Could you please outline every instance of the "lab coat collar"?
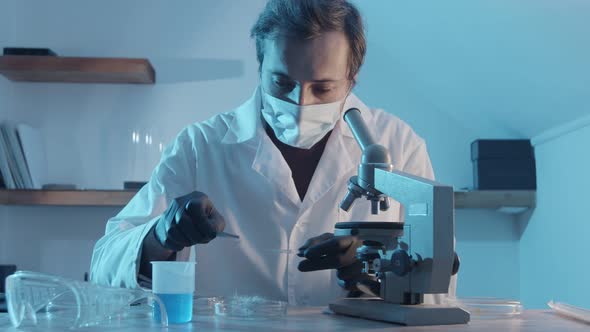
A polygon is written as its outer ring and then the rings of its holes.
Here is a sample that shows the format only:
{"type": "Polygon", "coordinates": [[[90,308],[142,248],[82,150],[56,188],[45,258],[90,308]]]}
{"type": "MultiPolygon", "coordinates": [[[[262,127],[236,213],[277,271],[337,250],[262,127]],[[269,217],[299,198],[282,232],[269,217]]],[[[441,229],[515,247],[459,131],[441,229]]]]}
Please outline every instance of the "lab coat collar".
{"type": "MultiPolygon", "coordinates": [[[[350,173],[351,169],[357,167],[360,161],[361,151],[347,123],[341,118],[338,122],[333,130],[325,148],[319,163],[314,173],[303,202],[300,208],[299,216],[304,215],[310,208],[330,191],[337,183],[349,180],[343,177],[350,173]]],[[[352,92],[347,99],[343,108],[343,112],[353,107],[359,109],[363,118],[370,128],[373,114],[366,105],[355,95],[352,92]]]]}
{"type": "MultiPolygon", "coordinates": [[[[258,86],[251,98],[235,110],[235,115],[229,126],[228,130],[222,140],[222,143],[229,144],[243,143],[252,139],[259,133],[264,133],[260,112],[262,103],[260,87],[258,86]]],[[[367,106],[352,92],[346,100],[343,110],[344,111],[354,107],[359,109],[366,123],[370,122],[372,115],[367,106]]],[[[343,128],[338,133],[350,138],[354,137],[350,129],[341,118],[338,125],[343,128]]]]}
{"type": "MultiPolygon", "coordinates": [[[[303,202],[301,201],[292,178],[292,172],[280,152],[265,133],[260,115],[261,103],[260,87],[258,87],[252,97],[235,111],[235,116],[231,122],[222,142],[226,144],[244,143],[256,148],[256,154],[252,163],[252,168],[267,179],[275,184],[288,200],[300,210],[300,216],[304,213],[329,191],[338,181],[347,181],[341,178],[353,168],[357,166],[360,159],[360,149],[350,129],[344,120],[340,119],[333,130],[311,181],[303,202]]],[[[361,112],[362,116],[369,126],[373,115],[366,105],[351,92],[344,105],[345,111],[353,107],[358,108],[361,112]]]]}
{"type": "Polygon", "coordinates": [[[299,215],[301,216],[326,194],[335,185],[341,181],[346,181],[345,174],[358,165],[358,161],[360,157],[360,149],[353,137],[351,133],[346,134],[345,130],[349,127],[344,121],[340,121],[334,129],[327,143],[321,158],[317,166],[310,183],[302,204],[299,215]]]}
{"type": "Polygon", "coordinates": [[[260,133],[263,129],[260,115],[260,111],[262,103],[260,89],[258,86],[249,100],[240,106],[234,111],[235,115],[229,126],[227,131],[221,142],[227,144],[243,143],[251,140],[256,137],[257,133],[260,133]]]}

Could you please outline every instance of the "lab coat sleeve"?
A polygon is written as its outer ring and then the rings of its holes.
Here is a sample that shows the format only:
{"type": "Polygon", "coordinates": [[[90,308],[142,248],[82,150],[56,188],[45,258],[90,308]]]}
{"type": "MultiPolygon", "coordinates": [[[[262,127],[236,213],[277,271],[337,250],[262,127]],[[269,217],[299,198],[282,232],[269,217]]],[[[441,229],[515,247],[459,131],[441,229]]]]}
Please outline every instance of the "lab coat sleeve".
{"type": "Polygon", "coordinates": [[[194,141],[189,129],[187,127],[178,135],[173,143],[164,150],[161,160],[152,173],[149,181],[118,214],[107,222],[105,234],[95,245],[91,262],[90,277],[92,281],[101,284],[121,287],[134,288],[138,286],[137,279],[142,243],[145,237],[168,206],[169,202],[176,197],[184,195],[196,189],[196,176],[197,158],[194,141]]]}

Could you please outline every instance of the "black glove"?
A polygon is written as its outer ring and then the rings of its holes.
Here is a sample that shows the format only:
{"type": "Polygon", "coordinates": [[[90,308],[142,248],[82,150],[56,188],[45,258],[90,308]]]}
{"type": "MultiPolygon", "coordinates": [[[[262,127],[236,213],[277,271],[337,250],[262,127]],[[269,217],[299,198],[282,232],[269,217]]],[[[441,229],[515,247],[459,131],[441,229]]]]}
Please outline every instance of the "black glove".
{"type": "Polygon", "coordinates": [[[337,269],[337,276],[339,280],[339,285],[348,290],[353,294],[358,292],[357,286],[359,282],[374,280],[374,278],[362,274],[363,263],[356,258],[356,249],[363,243],[354,236],[335,236],[330,233],[326,233],[319,236],[307,240],[303,246],[299,248],[298,256],[306,258],[298,264],[298,269],[303,272],[330,269],[337,269]]]}
{"type": "Polygon", "coordinates": [[[325,233],[321,235],[307,240],[303,246],[299,248],[298,256],[307,258],[299,263],[298,269],[303,272],[330,269],[340,269],[351,265],[357,261],[356,256],[356,250],[361,244],[355,236],[335,236],[330,233],[325,233]]]}
{"type": "Polygon", "coordinates": [[[200,192],[195,191],[191,193],[173,200],[168,208],[159,219],[154,228],[155,237],[164,247],[175,251],[179,251],[186,247],[196,244],[201,244],[209,242],[216,237],[217,233],[222,232],[225,226],[225,221],[223,217],[215,208],[213,204],[205,194],[200,192]]]}

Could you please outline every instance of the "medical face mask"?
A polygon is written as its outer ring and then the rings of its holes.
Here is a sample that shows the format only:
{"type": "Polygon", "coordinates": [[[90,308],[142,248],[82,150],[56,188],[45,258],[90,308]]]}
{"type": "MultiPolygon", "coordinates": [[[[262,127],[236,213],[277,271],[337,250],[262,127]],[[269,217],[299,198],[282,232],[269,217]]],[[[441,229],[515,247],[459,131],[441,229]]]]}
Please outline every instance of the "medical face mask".
{"type": "Polygon", "coordinates": [[[263,92],[264,97],[263,102],[262,115],[280,141],[294,147],[306,149],[310,148],[324,137],[329,131],[333,129],[340,117],[345,98],[335,102],[323,104],[307,105],[304,106],[290,103],[263,92]]]}

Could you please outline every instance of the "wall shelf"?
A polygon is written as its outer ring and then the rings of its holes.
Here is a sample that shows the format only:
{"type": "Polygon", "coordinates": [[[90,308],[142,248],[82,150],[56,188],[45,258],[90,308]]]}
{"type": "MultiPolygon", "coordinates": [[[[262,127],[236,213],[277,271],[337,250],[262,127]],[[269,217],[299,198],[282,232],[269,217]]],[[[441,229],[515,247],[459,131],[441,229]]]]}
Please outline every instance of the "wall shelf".
{"type": "Polygon", "coordinates": [[[536,205],[536,190],[483,190],[481,191],[459,191],[455,192],[455,207],[458,209],[503,209],[507,211],[521,212],[527,209],[534,208],[536,205]]]}
{"type": "Polygon", "coordinates": [[[0,205],[38,205],[61,206],[122,206],[128,203],[137,191],[133,190],[0,190],[0,205]]]}
{"type": "MultiPolygon", "coordinates": [[[[65,206],[124,206],[135,194],[136,190],[0,190],[0,205],[42,205],[65,206]]],[[[461,191],[455,192],[455,205],[457,209],[501,209],[505,208],[526,209],[534,208],[536,203],[536,191],[499,191],[461,191]]]]}
{"type": "Polygon", "coordinates": [[[41,82],[90,83],[119,83],[142,84],[155,84],[155,71],[148,59],[117,58],[64,57],[52,56],[34,56],[6,55],[0,57],[0,73],[12,81],[41,82]]]}

